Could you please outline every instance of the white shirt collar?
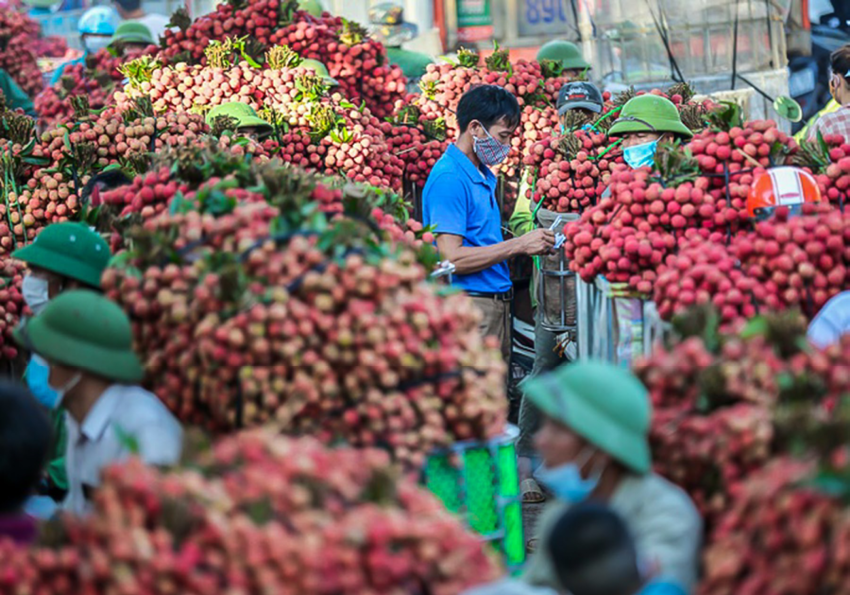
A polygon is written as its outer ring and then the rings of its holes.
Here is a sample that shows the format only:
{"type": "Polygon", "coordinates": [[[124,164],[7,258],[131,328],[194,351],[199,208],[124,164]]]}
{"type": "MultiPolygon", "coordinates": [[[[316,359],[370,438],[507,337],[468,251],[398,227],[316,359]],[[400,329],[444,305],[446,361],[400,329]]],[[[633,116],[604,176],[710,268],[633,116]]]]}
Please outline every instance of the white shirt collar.
{"type": "Polygon", "coordinates": [[[116,408],[120,391],[116,390],[116,384],[106,389],[91,408],[80,427],[80,433],[85,436],[88,440],[95,441],[99,439],[103,434],[116,408]]]}

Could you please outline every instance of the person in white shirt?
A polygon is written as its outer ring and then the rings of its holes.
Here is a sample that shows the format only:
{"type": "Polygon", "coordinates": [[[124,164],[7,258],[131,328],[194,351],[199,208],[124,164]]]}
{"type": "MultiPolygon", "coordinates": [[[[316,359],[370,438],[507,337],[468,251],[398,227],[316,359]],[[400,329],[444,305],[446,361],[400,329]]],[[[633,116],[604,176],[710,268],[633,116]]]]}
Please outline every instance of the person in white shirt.
{"type": "Polygon", "coordinates": [[[827,302],[823,308],[812,321],[809,326],[807,334],[809,341],[818,347],[824,348],[839,341],[842,335],[850,332],[850,291],[844,291],[835,296],[827,302]]]}
{"type": "Polygon", "coordinates": [[[65,509],[76,514],[86,514],[94,490],[100,485],[102,468],[136,455],[148,464],[164,466],[176,464],[180,460],[183,438],[181,426],[156,396],[136,385],[143,378],[143,368],[132,347],[132,333],[129,319],[119,306],[100,294],[87,290],[74,290],[63,293],[49,302],[43,311],[15,331],[15,338],[23,346],[42,357],[49,365],[49,383],[66,412],[68,433],[66,455],[68,495],[63,504],[65,509]]]}
{"type": "Polygon", "coordinates": [[[115,7],[123,20],[139,22],[145,25],[152,35],[155,42],[158,43],[160,39],[164,34],[170,21],[170,17],[154,13],[147,13],[143,10],[141,0],[114,0],[115,7]]]}

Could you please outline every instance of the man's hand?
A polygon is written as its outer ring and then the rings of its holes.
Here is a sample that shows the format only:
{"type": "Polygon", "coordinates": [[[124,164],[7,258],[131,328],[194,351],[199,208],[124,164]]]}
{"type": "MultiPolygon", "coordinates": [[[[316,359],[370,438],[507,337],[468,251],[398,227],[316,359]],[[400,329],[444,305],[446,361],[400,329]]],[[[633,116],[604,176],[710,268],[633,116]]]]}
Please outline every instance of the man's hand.
{"type": "Polygon", "coordinates": [[[531,256],[549,253],[553,249],[555,242],[555,235],[552,230],[544,229],[536,229],[526,234],[521,237],[523,252],[531,256]]]}

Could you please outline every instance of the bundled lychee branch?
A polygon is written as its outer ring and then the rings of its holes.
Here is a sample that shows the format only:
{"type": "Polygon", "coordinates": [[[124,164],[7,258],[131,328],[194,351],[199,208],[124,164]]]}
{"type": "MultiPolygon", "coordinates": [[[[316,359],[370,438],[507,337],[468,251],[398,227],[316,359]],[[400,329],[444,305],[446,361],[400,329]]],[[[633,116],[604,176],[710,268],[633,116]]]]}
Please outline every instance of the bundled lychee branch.
{"type": "Polygon", "coordinates": [[[72,591],[101,594],[128,589],[158,595],[177,592],[195,595],[235,591],[251,595],[266,593],[299,594],[429,593],[451,595],[498,576],[500,569],[478,538],[467,531],[435,498],[393,469],[385,453],[376,450],[328,449],[313,439],[292,440],[267,433],[246,433],[220,441],[179,469],[163,473],[134,461],[108,469],[94,499],[94,512],[86,518],[60,517],[47,528],[40,542],[34,548],[16,549],[5,541],[0,569],[0,590],[72,591]]]}
{"type": "MultiPolygon", "coordinates": [[[[409,224],[407,231],[392,222],[403,215],[393,198],[381,192],[352,193],[354,189],[333,190],[312,176],[272,162],[262,165],[233,161],[216,175],[193,155],[177,159],[173,183],[193,176],[204,180],[196,190],[177,191],[168,209],[128,234],[133,251],[121,259],[124,266],[106,271],[104,289],[132,314],[139,351],[144,354],[151,387],[182,420],[222,432],[270,423],[286,433],[303,433],[360,446],[384,446],[405,464],[415,467],[431,449],[465,439],[484,438],[500,432],[505,419],[501,402],[503,366],[491,345],[486,348],[476,330],[478,316],[472,304],[461,295],[445,296],[425,282],[427,269],[418,262],[421,256],[434,263],[429,231],[409,224]]],[[[155,185],[164,183],[162,172],[151,180],[155,185]]]]}
{"type": "MultiPolygon", "coordinates": [[[[648,388],[655,409],[651,439],[657,470],[687,490],[711,524],[734,503],[739,487],[754,472],[779,454],[797,451],[805,421],[826,420],[838,401],[850,391],[850,375],[844,372],[850,340],[820,351],[805,340],[806,320],[796,312],[753,318],[740,333],[722,333],[718,331],[720,319],[716,310],[708,306],[690,310],[675,320],[676,327],[683,338],[636,364],[635,371],[648,388]]],[[[805,437],[806,447],[813,446],[810,437],[805,437]]]]}

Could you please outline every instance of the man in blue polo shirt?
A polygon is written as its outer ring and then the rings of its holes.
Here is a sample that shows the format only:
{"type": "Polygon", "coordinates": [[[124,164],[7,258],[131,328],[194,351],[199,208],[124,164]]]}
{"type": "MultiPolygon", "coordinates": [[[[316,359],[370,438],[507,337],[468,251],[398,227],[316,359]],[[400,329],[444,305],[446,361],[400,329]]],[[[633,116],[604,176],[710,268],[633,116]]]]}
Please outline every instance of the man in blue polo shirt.
{"type": "Polygon", "coordinates": [[[484,85],[468,90],[460,100],[456,114],[460,135],[434,167],[426,184],[423,195],[424,224],[435,226],[438,248],[442,259],[450,261],[455,267],[454,284],[468,293],[482,313],[482,334],[499,336],[505,361],[510,357],[510,305],[513,295],[507,259],[520,254],[535,255],[549,252],[554,247],[554,234],[550,230],[538,229],[520,237],[505,241],[502,232],[500,211],[495,194],[497,179],[490,169],[503,161],[510,150],[510,140],[520,121],[520,109],[516,98],[500,86],[484,85]]]}

